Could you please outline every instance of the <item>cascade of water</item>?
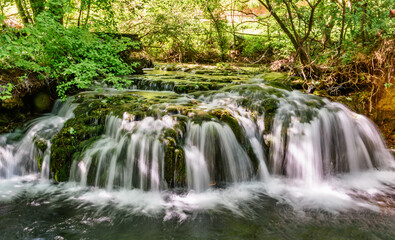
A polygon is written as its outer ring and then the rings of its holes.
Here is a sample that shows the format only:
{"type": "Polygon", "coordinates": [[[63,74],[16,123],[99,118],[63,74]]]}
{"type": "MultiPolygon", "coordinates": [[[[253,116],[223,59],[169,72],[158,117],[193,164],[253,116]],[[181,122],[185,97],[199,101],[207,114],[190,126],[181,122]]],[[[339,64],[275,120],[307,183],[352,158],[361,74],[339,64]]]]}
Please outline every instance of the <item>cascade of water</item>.
{"type": "Polygon", "coordinates": [[[63,103],[59,100],[55,104],[52,112],[36,119],[30,122],[27,126],[25,132],[19,132],[7,134],[0,136],[0,178],[10,178],[16,175],[21,176],[38,171],[38,164],[36,158],[39,157],[42,159],[41,170],[41,177],[47,179],[49,176],[50,146],[50,141],[58,131],[60,131],[66,121],[74,116],[73,112],[76,107],[76,104],[72,104],[72,97],[69,100],[63,103]],[[45,150],[41,150],[37,147],[38,143],[45,147],[45,150]],[[19,140],[14,141],[15,138],[19,138],[19,140]]]}
{"type": "Polygon", "coordinates": [[[263,145],[263,131],[265,130],[264,121],[264,115],[260,116],[254,111],[251,111],[239,106],[236,102],[241,96],[237,94],[221,93],[214,96],[210,96],[206,99],[200,98],[208,103],[202,107],[208,109],[221,107],[225,109],[237,120],[239,124],[242,128],[245,136],[255,155],[259,163],[257,171],[257,179],[264,181],[269,179],[270,175],[269,171],[266,164],[267,160],[267,153],[263,145]]]}
{"type": "Polygon", "coordinates": [[[204,122],[200,125],[189,122],[187,128],[186,145],[184,149],[186,160],[188,187],[197,191],[202,191],[208,188],[210,184],[214,184],[217,182],[238,182],[250,179],[253,175],[253,170],[250,159],[238,142],[234,134],[228,125],[223,125],[218,122],[204,122]]]}
{"type": "Polygon", "coordinates": [[[263,145],[262,144],[263,139],[262,138],[262,131],[265,129],[261,127],[262,125],[257,124],[257,122],[263,123],[263,117],[259,118],[256,122],[252,118],[251,113],[242,108],[238,108],[238,114],[234,115],[239,122],[243,128],[244,132],[245,132],[253,151],[259,162],[258,171],[258,178],[261,180],[265,180],[269,179],[270,175],[266,164],[267,160],[263,145]]]}
{"type": "MultiPolygon", "coordinates": [[[[318,183],[323,180],[326,176],[338,173],[355,172],[372,169],[395,168],[392,154],[386,149],[380,134],[374,125],[368,118],[354,113],[341,104],[331,102],[295,91],[290,92],[282,91],[283,98],[272,95],[260,95],[258,93],[230,94],[221,93],[213,96],[199,98],[207,103],[203,108],[223,107],[229,111],[238,121],[243,130],[256,157],[259,161],[258,177],[263,180],[267,179],[270,175],[265,163],[271,164],[271,174],[284,175],[291,178],[301,179],[308,184],[318,183]],[[263,100],[270,98],[279,101],[273,122],[270,134],[264,134],[265,128],[265,111],[261,114],[238,106],[237,100],[247,96],[254,106],[259,106],[263,100]],[[267,152],[263,138],[270,147],[267,152]]],[[[269,87],[261,86],[264,92],[269,87]]]]}
{"type": "Polygon", "coordinates": [[[104,136],[93,144],[90,148],[86,150],[82,159],[76,159],[72,164],[70,180],[80,182],[84,187],[89,182],[98,187],[106,187],[109,191],[115,187],[120,187],[128,189],[134,188],[138,188],[146,190],[159,190],[165,186],[163,179],[164,163],[164,145],[160,140],[160,135],[164,129],[172,127],[174,123],[173,119],[169,116],[165,116],[159,120],[152,117],[147,117],[140,121],[134,121],[133,117],[125,113],[122,120],[113,116],[109,116],[106,121],[105,132],[104,136]],[[92,176],[95,176],[94,181],[92,176]]]}
{"type": "Polygon", "coordinates": [[[307,102],[308,97],[293,91],[287,99],[282,100],[274,120],[272,135],[271,154],[272,169],[274,174],[284,174],[289,177],[301,179],[310,184],[319,182],[326,176],[334,173],[353,172],[377,168],[394,167],[393,158],[386,148],[375,126],[366,117],[354,113],[341,104],[327,101],[322,108],[311,108],[307,102]]]}

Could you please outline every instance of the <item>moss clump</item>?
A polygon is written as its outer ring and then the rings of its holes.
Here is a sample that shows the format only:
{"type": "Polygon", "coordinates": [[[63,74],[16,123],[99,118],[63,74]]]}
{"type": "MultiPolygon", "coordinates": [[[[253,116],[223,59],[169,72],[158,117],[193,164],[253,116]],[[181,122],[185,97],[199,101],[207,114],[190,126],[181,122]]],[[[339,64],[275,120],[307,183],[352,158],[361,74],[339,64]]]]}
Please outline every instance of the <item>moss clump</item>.
{"type": "Polygon", "coordinates": [[[207,112],[206,111],[191,109],[190,108],[188,113],[187,111],[187,114],[191,119],[192,122],[196,124],[202,124],[202,123],[207,121],[211,121],[215,120],[215,117],[207,112]]]}
{"type": "Polygon", "coordinates": [[[44,139],[39,139],[35,141],[35,145],[41,152],[45,152],[45,151],[48,147],[47,141],[44,139]]]}
{"type": "Polygon", "coordinates": [[[35,157],[36,160],[38,165],[39,170],[41,171],[42,169],[43,158],[42,158],[41,154],[37,154],[35,157]]]}
{"type": "Polygon", "coordinates": [[[173,188],[176,187],[186,187],[186,169],[184,152],[181,146],[177,143],[180,139],[175,129],[168,129],[163,133],[162,140],[165,144],[164,173],[164,177],[169,187],[173,188]]]}
{"type": "Polygon", "coordinates": [[[259,163],[260,164],[258,159],[257,158],[255,153],[250,143],[248,143],[247,146],[247,153],[251,161],[254,171],[255,175],[257,172],[259,167],[259,163]]]}
{"type": "Polygon", "coordinates": [[[279,102],[278,100],[271,98],[269,98],[262,102],[262,105],[264,109],[264,118],[265,134],[271,132],[275,115],[277,111],[279,102]]]}
{"type": "Polygon", "coordinates": [[[103,120],[97,120],[86,117],[79,116],[79,117],[68,120],[62,130],[52,139],[51,154],[51,162],[50,166],[51,172],[56,181],[67,181],[69,176],[70,169],[73,158],[81,153],[86,147],[90,145],[89,142],[93,142],[95,140],[103,133],[104,127],[103,120]]]}
{"type": "Polygon", "coordinates": [[[208,83],[209,84],[196,83],[194,84],[183,84],[175,85],[173,89],[174,92],[179,93],[189,93],[195,91],[206,91],[212,89],[215,85],[208,83]]]}
{"type": "Polygon", "coordinates": [[[224,109],[217,109],[210,111],[210,115],[214,116],[220,121],[226,124],[230,127],[237,139],[240,143],[242,142],[242,138],[243,132],[236,118],[232,116],[230,112],[224,109]]]}

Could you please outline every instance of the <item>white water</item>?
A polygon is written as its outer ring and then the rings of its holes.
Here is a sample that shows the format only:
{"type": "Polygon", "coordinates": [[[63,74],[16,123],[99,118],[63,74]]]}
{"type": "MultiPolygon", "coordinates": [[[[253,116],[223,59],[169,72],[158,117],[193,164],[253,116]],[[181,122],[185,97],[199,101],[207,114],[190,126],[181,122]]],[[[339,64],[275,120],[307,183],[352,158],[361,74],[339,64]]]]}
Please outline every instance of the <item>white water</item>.
{"type": "Polygon", "coordinates": [[[317,210],[336,214],[358,210],[366,210],[388,214],[395,214],[393,194],[393,187],[395,183],[395,174],[391,171],[370,171],[362,173],[333,177],[319,184],[307,186],[302,182],[278,177],[273,177],[265,182],[249,182],[237,183],[222,189],[211,189],[202,192],[190,191],[183,194],[179,194],[168,191],[143,191],[139,189],[129,190],[125,189],[111,190],[84,187],[71,183],[54,185],[49,182],[36,181],[36,176],[15,177],[10,179],[0,181],[0,202],[8,202],[22,195],[30,200],[32,205],[42,204],[50,206],[60,206],[66,204],[73,205],[77,209],[96,212],[97,215],[104,214],[109,218],[115,218],[120,211],[127,216],[145,216],[159,218],[166,220],[176,219],[180,222],[193,217],[200,213],[218,213],[229,212],[240,217],[250,218],[263,216],[255,216],[254,208],[265,208],[265,201],[272,198],[276,203],[277,207],[290,206],[297,214],[304,215],[306,211],[317,210]],[[40,198],[46,201],[35,201],[40,198]]]}
{"type": "Polygon", "coordinates": [[[72,103],[72,99],[70,99],[64,103],[57,101],[52,112],[36,119],[29,123],[23,136],[20,140],[14,141],[13,138],[22,136],[22,133],[13,133],[2,135],[0,135],[0,178],[4,178],[8,179],[17,176],[22,176],[37,172],[38,170],[37,157],[41,157],[43,161],[41,168],[41,177],[48,180],[49,174],[50,148],[51,148],[50,140],[61,130],[65,122],[74,116],[73,111],[77,105],[72,103]],[[45,143],[47,147],[45,151],[41,152],[36,146],[37,140],[45,143]]]}
{"type": "Polygon", "coordinates": [[[216,185],[216,181],[231,182],[240,182],[252,179],[253,171],[250,159],[238,142],[234,134],[228,125],[222,125],[216,122],[204,122],[200,125],[189,122],[187,128],[186,145],[184,149],[186,158],[187,175],[189,188],[200,192],[207,189],[211,185],[216,185]]]}
{"type": "Polygon", "coordinates": [[[163,177],[164,165],[164,145],[160,140],[160,135],[164,129],[173,127],[174,123],[173,119],[169,115],[157,120],[152,117],[145,118],[141,121],[135,121],[134,117],[125,113],[122,120],[113,116],[109,116],[106,121],[105,135],[91,146],[85,153],[81,161],[74,161],[71,170],[70,180],[80,182],[81,186],[86,186],[88,182],[88,174],[95,174],[94,186],[99,187],[104,187],[108,190],[112,190],[115,187],[121,187],[127,189],[136,188],[157,191],[166,187],[163,177]],[[92,168],[92,162],[94,162],[94,166],[92,168]]]}
{"type": "MultiPolygon", "coordinates": [[[[279,108],[275,114],[271,133],[266,131],[265,112],[259,113],[238,104],[237,100],[248,97],[241,94],[223,93],[201,99],[200,108],[204,111],[220,108],[230,112],[242,128],[243,136],[236,136],[228,125],[214,119],[198,124],[189,119],[181,140],[186,162],[186,188],[181,195],[168,190],[164,177],[164,159],[165,143],[161,136],[164,130],[175,127],[178,122],[176,116],[147,117],[137,122],[132,115],[125,113],[122,119],[111,116],[107,117],[104,135],[85,149],[81,158],[74,160],[71,171],[71,183],[56,186],[46,182],[36,182],[34,177],[28,174],[37,173],[35,140],[44,138],[50,150],[49,141],[62,126],[67,117],[72,117],[72,113],[46,116],[33,122],[23,139],[7,144],[8,135],[1,136],[0,159],[0,174],[5,180],[0,181],[0,198],[4,201],[9,201],[23,194],[46,194],[52,197],[48,203],[59,204],[64,201],[76,203],[79,208],[93,208],[103,212],[108,207],[114,207],[134,215],[160,216],[166,220],[175,218],[183,220],[200,211],[217,212],[228,211],[243,217],[253,213],[249,205],[261,204],[262,199],[271,198],[282,204],[289,205],[301,212],[310,209],[321,209],[335,213],[352,209],[366,209],[393,213],[394,204],[393,191],[395,184],[394,159],[386,148],[375,126],[367,118],[352,112],[342,105],[324,100],[324,102],[298,92],[284,92],[284,97],[269,96],[279,101],[279,108]],[[251,156],[246,153],[250,146],[258,164],[257,169],[253,166],[251,156]]],[[[41,177],[47,178],[50,153],[45,150],[41,177]]],[[[251,95],[255,105],[260,106],[263,99],[255,95],[251,95]]]]}
{"type": "Polygon", "coordinates": [[[281,175],[284,174],[289,177],[303,180],[307,184],[312,184],[323,180],[326,176],[338,173],[344,173],[348,172],[352,173],[376,169],[394,169],[394,161],[390,152],[386,149],[378,131],[372,122],[365,117],[354,113],[339,103],[326,102],[326,105],[320,109],[305,109],[317,115],[309,122],[303,122],[299,112],[307,107],[300,100],[300,94],[292,93],[290,97],[293,102],[282,101],[280,105],[281,106],[276,115],[273,126],[271,151],[273,164],[273,173],[281,175]],[[293,104],[294,102],[301,107],[295,108],[293,104]],[[289,126],[284,125],[289,121],[289,126]]]}

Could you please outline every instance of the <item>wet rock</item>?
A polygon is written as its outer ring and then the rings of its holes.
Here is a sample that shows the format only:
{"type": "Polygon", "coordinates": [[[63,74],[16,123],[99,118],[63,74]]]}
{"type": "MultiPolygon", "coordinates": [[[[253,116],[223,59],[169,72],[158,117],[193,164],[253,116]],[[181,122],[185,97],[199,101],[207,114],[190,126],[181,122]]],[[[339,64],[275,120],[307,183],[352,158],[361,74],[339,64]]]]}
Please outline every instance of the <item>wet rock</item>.
{"type": "Polygon", "coordinates": [[[39,139],[35,141],[35,144],[38,149],[42,152],[45,152],[48,147],[47,141],[44,139],[39,139]]]}
{"type": "Polygon", "coordinates": [[[180,139],[177,136],[177,131],[173,129],[167,129],[163,135],[162,140],[165,144],[165,149],[164,164],[165,162],[164,171],[164,178],[168,186],[172,188],[179,187],[186,187],[186,169],[184,151],[182,147],[179,144],[180,139]]]}

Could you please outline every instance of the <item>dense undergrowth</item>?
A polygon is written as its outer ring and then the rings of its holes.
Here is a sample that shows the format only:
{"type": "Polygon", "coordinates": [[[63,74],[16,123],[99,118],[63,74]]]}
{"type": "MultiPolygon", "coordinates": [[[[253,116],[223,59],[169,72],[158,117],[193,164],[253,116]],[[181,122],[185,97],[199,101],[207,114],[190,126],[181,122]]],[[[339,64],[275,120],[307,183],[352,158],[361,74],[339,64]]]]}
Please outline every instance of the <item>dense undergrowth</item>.
{"type": "Polygon", "coordinates": [[[20,85],[26,86],[26,83],[33,75],[36,82],[48,84],[56,85],[58,96],[63,98],[77,89],[84,89],[90,86],[96,81],[101,81],[112,85],[119,86],[127,84],[127,80],[117,77],[134,73],[133,66],[124,62],[120,56],[120,53],[128,49],[139,47],[139,42],[134,42],[127,38],[123,38],[115,39],[107,34],[94,34],[90,32],[85,28],[71,27],[65,27],[54,19],[50,14],[43,13],[38,16],[34,25],[28,25],[22,29],[11,28],[5,25],[3,19],[0,19],[0,47],[0,70],[4,72],[17,69],[24,75],[18,77],[20,81],[6,82],[1,82],[1,88],[0,99],[4,100],[11,97],[12,89],[20,85]]]}

